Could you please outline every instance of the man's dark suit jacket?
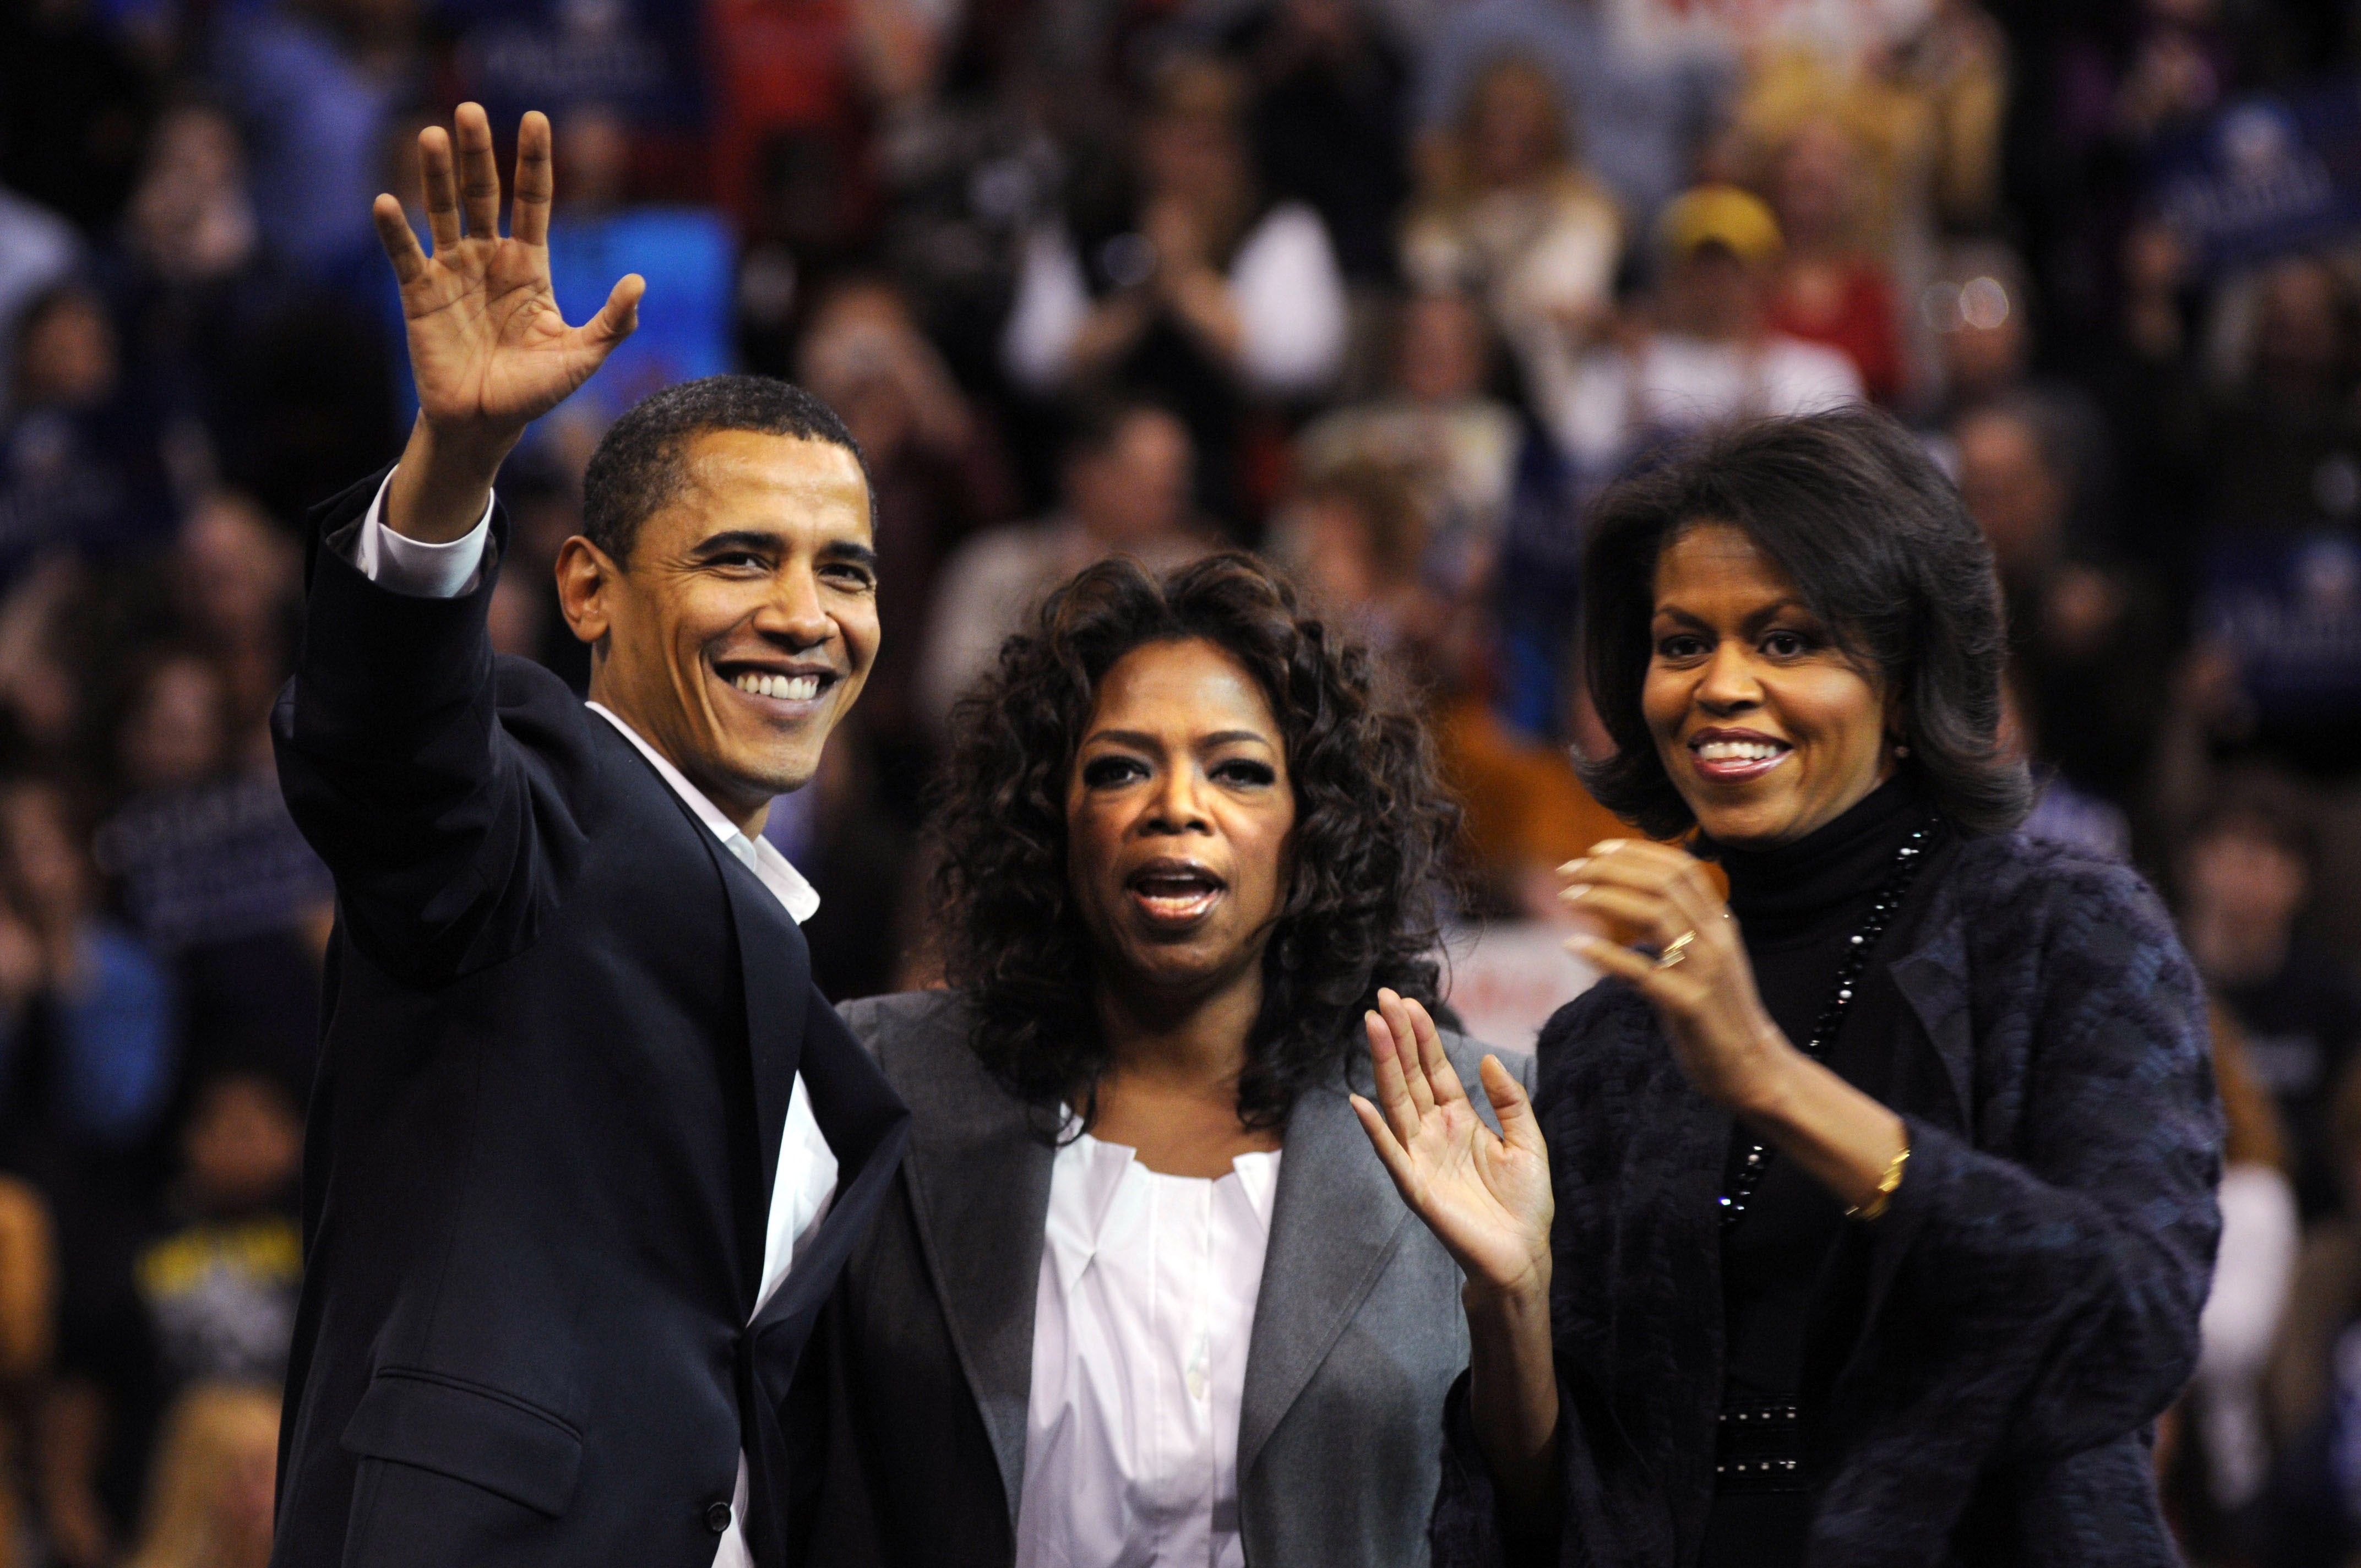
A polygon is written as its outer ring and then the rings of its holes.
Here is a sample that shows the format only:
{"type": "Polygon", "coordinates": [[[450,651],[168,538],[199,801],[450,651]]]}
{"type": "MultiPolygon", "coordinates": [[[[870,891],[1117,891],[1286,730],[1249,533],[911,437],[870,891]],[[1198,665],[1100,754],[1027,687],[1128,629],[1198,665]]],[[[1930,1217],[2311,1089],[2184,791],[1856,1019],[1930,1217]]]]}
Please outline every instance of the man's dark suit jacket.
{"type": "Polygon", "coordinates": [[[372,584],[348,560],[348,542],[379,482],[372,477],[314,515],[304,646],[273,719],[282,786],[295,817],[339,888],[302,1182],[307,1268],[286,1394],[275,1568],[457,1568],[476,1564],[710,1568],[744,1448],[754,1485],[747,1537],[763,1568],[784,1563],[793,1487],[779,1409],[817,1311],[899,1162],[907,1113],[810,982],[804,938],[775,898],[703,825],[623,735],[538,665],[492,654],[485,625],[505,518],[476,589],[454,600],[407,597],[372,584]],[[784,1119],[799,1067],[840,1170],[836,1200],[806,1254],[751,1328],[784,1119]]]}

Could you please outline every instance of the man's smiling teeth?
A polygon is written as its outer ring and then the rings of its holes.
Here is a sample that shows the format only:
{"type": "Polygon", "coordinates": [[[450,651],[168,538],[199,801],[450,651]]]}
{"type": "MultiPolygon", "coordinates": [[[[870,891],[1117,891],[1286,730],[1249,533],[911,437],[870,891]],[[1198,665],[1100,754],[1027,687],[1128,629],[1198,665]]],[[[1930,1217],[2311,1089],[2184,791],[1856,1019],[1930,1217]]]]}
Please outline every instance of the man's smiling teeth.
{"type": "Polygon", "coordinates": [[[1696,754],[1702,762],[1745,762],[1768,761],[1783,753],[1788,748],[1770,742],[1715,740],[1702,743],[1696,748],[1696,754]]]}
{"type": "Polygon", "coordinates": [[[818,675],[786,676],[749,672],[737,676],[733,683],[737,689],[755,696],[788,700],[809,700],[818,696],[820,682],[818,675]]]}

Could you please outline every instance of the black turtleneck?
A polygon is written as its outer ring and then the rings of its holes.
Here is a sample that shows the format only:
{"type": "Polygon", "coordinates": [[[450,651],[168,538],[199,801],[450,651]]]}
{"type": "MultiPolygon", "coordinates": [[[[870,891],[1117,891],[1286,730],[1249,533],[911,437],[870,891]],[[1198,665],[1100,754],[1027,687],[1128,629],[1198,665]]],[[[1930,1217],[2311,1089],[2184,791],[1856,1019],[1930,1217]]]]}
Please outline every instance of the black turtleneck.
{"type": "MultiPolygon", "coordinates": [[[[1923,793],[1907,775],[1897,775],[1830,822],[1794,843],[1763,850],[1708,847],[1730,877],[1730,899],[1763,1003],[1775,1025],[1800,1049],[1830,998],[1846,950],[1896,864],[1896,851],[1935,817],[1923,793]]],[[[1854,1312],[1858,1303],[1821,1299],[1844,1221],[1842,1202],[1796,1167],[1774,1155],[1742,1218],[1721,1233],[1728,1398],[1790,1401],[1815,1409],[1827,1390],[1807,1384],[1805,1350],[1807,1323],[1817,1311],[1854,1312]]],[[[1837,1037],[1823,1059],[1850,1082],[1888,1103],[1895,1103],[1905,1032],[1917,1027],[1884,965],[1911,949],[1929,896],[1956,853],[1957,835],[1945,834],[1919,867],[1908,897],[1885,931],[1837,1037]]],[[[1774,1568],[1801,1563],[1809,1519],[1806,1497],[1730,1496],[1716,1500],[1701,1568],[1774,1568]]],[[[1741,1124],[1733,1136],[1732,1164],[1754,1136],[1741,1124]]]]}

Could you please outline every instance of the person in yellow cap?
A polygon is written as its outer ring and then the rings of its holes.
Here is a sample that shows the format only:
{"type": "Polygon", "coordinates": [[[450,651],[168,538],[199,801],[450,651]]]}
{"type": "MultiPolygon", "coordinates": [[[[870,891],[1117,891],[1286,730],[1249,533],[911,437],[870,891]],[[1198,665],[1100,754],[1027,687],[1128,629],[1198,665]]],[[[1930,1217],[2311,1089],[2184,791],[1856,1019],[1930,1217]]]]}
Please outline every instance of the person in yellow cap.
{"type": "Polygon", "coordinates": [[[1769,291],[1784,243],[1774,216],[1763,201],[1736,185],[1708,184],[1693,188],[1668,204],[1658,222],[1660,283],[1636,330],[1619,341],[1583,347],[1567,342],[1536,360],[1536,401],[1563,450],[1587,471],[1606,477],[1653,444],[1712,425],[1743,418],[1820,411],[1861,400],[1859,374],[1842,353],[1775,332],[1768,323],[1769,291]]]}

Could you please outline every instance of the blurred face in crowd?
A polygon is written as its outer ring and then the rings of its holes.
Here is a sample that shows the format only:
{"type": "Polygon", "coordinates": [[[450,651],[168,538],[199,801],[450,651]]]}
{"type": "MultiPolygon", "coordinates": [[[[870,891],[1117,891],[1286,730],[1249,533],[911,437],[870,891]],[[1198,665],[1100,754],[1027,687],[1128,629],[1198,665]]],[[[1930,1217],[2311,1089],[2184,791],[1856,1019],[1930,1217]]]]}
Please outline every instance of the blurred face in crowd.
{"type": "Polygon", "coordinates": [[[200,1095],[183,1135],[183,1157],[197,1202],[209,1213],[225,1214],[253,1210],[282,1200],[293,1187],[301,1158],[302,1129],[297,1110],[276,1083],[259,1074],[237,1073],[216,1078],[200,1095]]]}
{"type": "Polygon", "coordinates": [[[1995,411],[1971,414],[1958,425],[1959,483],[1963,501],[1992,545],[2003,578],[2016,581],[2045,569],[2055,557],[2062,540],[2069,502],[2067,487],[2051,468],[2035,432],[2026,421],[2013,414],[1995,411]]]}
{"type": "Polygon", "coordinates": [[[1486,324],[1473,303],[1460,294],[1424,291],[1404,305],[1396,364],[1396,381],[1403,392],[1418,402],[1439,405],[1460,401],[1481,393],[1486,378],[1486,324]]]}
{"type": "Polygon", "coordinates": [[[631,157],[630,131],[619,115],[603,107],[579,106],[566,114],[557,126],[554,158],[555,177],[565,190],[567,210],[577,216],[607,211],[621,204],[627,192],[631,157]]]}
{"type": "Polygon", "coordinates": [[[1831,630],[1806,608],[1795,586],[1741,528],[1702,521],[1684,529],[1664,551],[1656,574],[1652,656],[1642,688],[1642,709],[1667,773],[1707,835],[1725,844],[1766,847],[1795,841],[1839,815],[1875,788],[1893,771],[1883,685],[1837,646],[1831,630]]]}
{"type": "Polygon", "coordinates": [[[1065,478],[1069,510],[1103,545],[1112,551],[1136,550],[1182,532],[1188,527],[1194,451],[1188,431],[1176,417],[1160,410],[1137,410],[1124,419],[1106,446],[1077,453],[1070,459],[1065,478]]]}
{"type": "Polygon", "coordinates": [[[1468,109],[1466,132],[1469,166],[1478,187],[1491,189],[1521,185],[1546,172],[1558,162],[1564,126],[1561,107],[1553,83],[1542,71],[1527,62],[1511,60],[1495,66],[1481,76],[1474,88],[1468,109]]]}
{"type": "Polygon", "coordinates": [[[1334,490],[1313,492],[1297,503],[1287,515],[1285,532],[1290,546],[1289,565],[1300,581],[1321,603],[1347,610],[1369,605],[1390,585],[1379,554],[1375,523],[1351,496],[1334,490]]]}
{"type": "Polygon", "coordinates": [[[2256,330],[2256,362],[2258,377],[2288,395],[2325,395],[2333,390],[2346,356],[2346,324],[2343,289],[2334,270],[2315,259],[2297,257],[2273,266],[2265,276],[2256,330]]]}
{"type": "Polygon", "coordinates": [[[115,333],[97,299],[78,287],[60,291],[35,310],[22,327],[16,373],[19,403],[27,406],[90,407],[104,400],[114,389],[119,373],[115,333]]]}
{"type": "Polygon", "coordinates": [[[613,562],[583,537],[568,540],[558,560],[559,597],[576,636],[597,646],[591,695],[624,718],[749,834],[758,831],[772,797],[804,785],[816,773],[826,739],[857,698],[878,650],[877,579],[867,482],[852,452],[829,443],[742,431],[709,431],[693,437],[680,459],[685,479],[668,503],[641,523],[625,563],[613,562]]]}
{"type": "Polygon", "coordinates": [[[1244,666],[1212,642],[1195,639],[1143,645],[1115,663],[1104,677],[1075,758],[1066,793],[1070,885],[1102,974],[1133,993],[1191,1000],[1258,980],[1261,956],[1289,886],[1288,851],[1296,809],[1282,734],[1260,685],[1244,666]]]}
{"type": "Polygon", "coordinates": [[[135,791],[160,791],[203,782],[220,768],[224,761],[225,690],[218,672],[203,659],[180,654],[161,660],[151,668],[120,732],[119,757],[126,781],[135,791]]]}
{"type": "Polygon", "coordinates": [[[2024,378],[2028,347],[2025,313],[2018,291],[1998,277],[1982,274],[1930,287],[1927,311],[1936,333],[1946,386],[1955,401],[1971,402],[1992,398],[2024,378]]]}
{"type": "Polygon", "coordinates": [[[2308,870],[2301,857],[2261,825],[2231,818],[2198,838],[2185,850],[2180,870],[2192,921],[2256,936],[2272,953],[2281,950],[2309,893],[2308,870]]]}
{"type": "Polygon", "coordinates": [[[1666,281],[1666,323],[1676,331],[1715,342],[1743,342],[1760,332],[1769,276],[1767,264],[1749,262],[1723,245],[1709,243],[1698,246],[1675,262],[1666,281]]]}
{"type": "Polygon", "coordinates": [[[46,934],[56,935],[68,930],[86,914],[92,895],[91,878],[77,833],[57,790],[46,784],[25,782],[0,793],[0,850],[5,850],[11,890],[21,911],[46,934]]]}
{"type": "Polygon", "coordinates": [[[1839,238],[1850,215],[1856,169],[1854,144],[1839,126],[1819,120],[1798,131],[1782,152],[1773,181],[1772,197],[1782,232],[1792,245],[1839,238]]]}
{"type": "Polygon", "coordinates": [[[183,611],[207,637],[230,645],[277,633],[283,611],[300,579],[300,561],[295,545],[251,501],[229,492],[217,492],[198,506],[183,524],[175,543],[175,587],[183,611]]]}

